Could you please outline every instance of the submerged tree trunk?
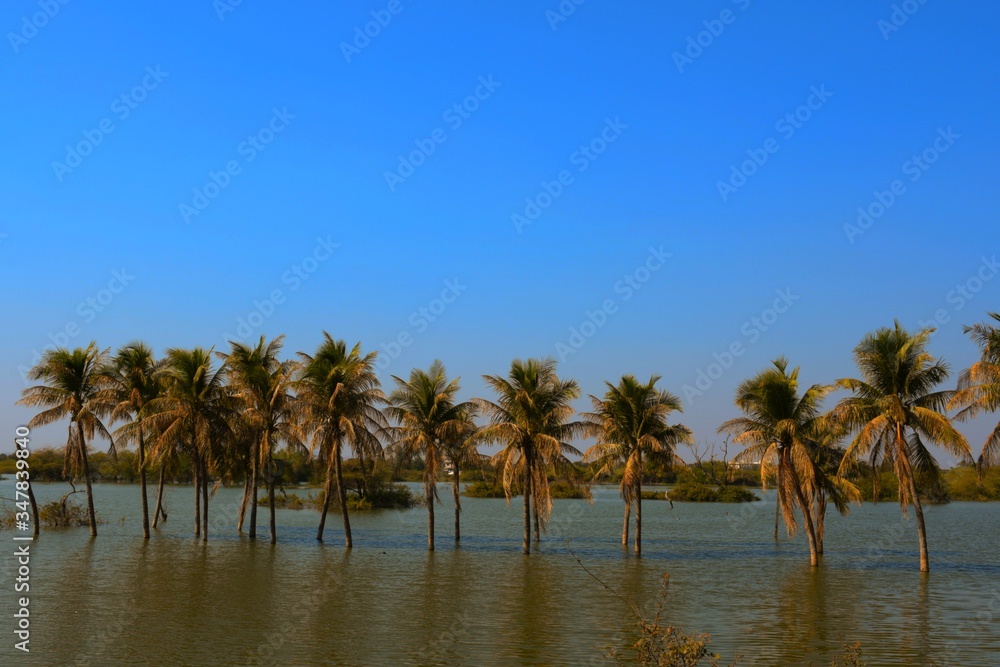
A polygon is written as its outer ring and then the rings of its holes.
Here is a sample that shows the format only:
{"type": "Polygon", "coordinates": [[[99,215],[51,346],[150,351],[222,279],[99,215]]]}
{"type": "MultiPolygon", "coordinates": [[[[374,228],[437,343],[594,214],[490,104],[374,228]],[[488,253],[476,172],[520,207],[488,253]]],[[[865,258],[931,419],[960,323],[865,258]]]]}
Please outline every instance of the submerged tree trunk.
{"type": "MultiPolygon", "coordinates": [[[[818,566],[818,557],[815,527],[813,522],[811,508],[803,493],[799,479],[793,463],[787,460],[786,467],[789,475],[791,475],[793,489],[798,503],[803,514],[810,551],[810,564],[814,567],[818,566]]],[[[789,456],[787,450],[784,455],[789,456]]]]}
{"type": "Polygon", "coordinates": [[[828,504],[826,496],[823,491],[817,491],[816,500],[816,533],[817,553],[821,556],[824,552],[824,528],[825,516],[828,504]]]}
{"type": "Polygon", "coordinates": [[[783,492],[779,484],[776,500],[774,528],[774,538],[777,542],[779,538],[779,531],[780,513],[782,502],[782,496],[783,492]]]}
{"type": "Polygon", "coordinates": [[[244,487],[238,518],[237,528],[239,533],[243,533],[243,526],[250,495],[251,487],[251,479],[248,473],[244,483],[244,487]]]}
{"type": "Polygon", "coordinates": [[[460,541],[460,515],[461,511],[460,494],[460,468],[458,463],[453,462],[453,497],[455,504],[455,511],[454,509],[455,519],[454,525],[455,531],[455,539],[456,543],[460,541]]]}
{"type": "Polygon", "coordinates": [[[153,528],[156,528],[158,524],[161,513],[165,522],[167,517],[167,516],[162,507],[162,501],[165,478],[166,463],[164,461],[160,467],[158,487],[156,504],[154,509],[153,528]]]}
{"type": "Polygon", "coordinates": [[[273,460],[269,450],[268,459],[268,484],[269,506],[270,542],[276,544],[276,526],[275,503],[275,473],[273,460]]]}
{"type": "Polygon", "coordinates": [[[248,533],[249,540],[256,540],[257,507],[258,493],[259,467],[259,443],[255,442],[251,454],[251,490],[250,513],[250,525],[248,533]]]}
{"type": "Polygon", "coordinates": [[[91,481],[90,476],[87,448],[82,425],[78,420],[77,427],[80,451],[87,498],[88,514],[90,525],[90,532],[92,537],[97,537],[97,530],[96,513],[94,507],[91,481]]]}
{"type": "Polygon", "coordinates": [[[622,534],[622,547],[628,547],[631,513],[631,499],[629,498],[627,492],[625,501],[624,516],[622,534]]]}
{"type": "Polygon", "coordinates": [[[28,488],[28,492],[27,490],[30,505],[33,519],[33,535],[38,538],[40,531],[40,523],[38,507],[33,491],[33,485],[29,479],[28,488]]]}
{"type": "Polygon", "coordinates": [[[524,532],[522,548],[523,553],[527,555],[530,554],[531,542],[531,475],[530,457],[525,462],[525,467],[523,488],[524,506],[523,514],[524,524],[524,532]]]}
{"type": "Polygon", "coordinates": [[[918,540],[919,546],[920,572],[929,572],[929,559],[926,536],[926,530],[922,506],[918,493],[913,472],[905,448],[905,441],[903,437],[902,427],[898,425],[897,430],[898,459],[902,467],[906,480],[899,480],[900,484],[906,484],[913,503],[917,521],[918,540]]]}
{"type": "Polygon", "coordinates": [[[637,556],[641,555],[641,527],[642,505],[642,464],[641,449],[637,449],[638,465],[639,472],[636,483],[635,498],[636,505],[635,528],[635,535],[634,552],[637,556]]]}
{"type": "Polygon", "coordinates": [[[346,548],[351,549],[353,545],[346,494],[343,482],[341,451],[339,445],[335,447],[335,469],[337,489],[342,511],[345,535],[345,544],[346,548]]]}
{"type": "Polygon", "coordinates": [[[207,542],[208,538],[208,530],[209,524],[208,520],[209,508],[209,494],[208,490],[209,484],[209,477],[206,464],[203,459],[201,464],[202,468],[201,472],[202,482],[202,499],[203,503],[202,507],[203,519],[202,517],[203,529],[202,538],[203,542],[207,542]]]}
{"type": "Polygon", "coordinates": [[[435,488],[433,480],[429,481],[425,480],[425,495],[428,508],[428,551],[434,551],[434,534],[435,528],[434,505],[435,488]]]}
{"type": "Polygon", "coordinates": [[[324,501],[321,513],[321,517],[318,530],[317,540],[322,542],[325,527],[325,523],[333,490],[334,469],[333,451],[329,453],[330,459],[328,462],[328,466],[324,488],[324,501]]]}
{"type": "Polygon", "coordinates": [[[200,463],[196,455],[192,455],[192,469],[194,489],[194,505],[195,521],[194,534],[196,538],[201,535],[201,490],[200,467],[200,463]]]}
{"type": "Polygon", "coordinates": [[[145,447],[144,437],[141,422],[139,428],[138,461],[140,475],[141,497],[142,512],[143,534],[144,539],[149,539],[150,535],[147,489],[146,484],[147,480],[146,476],[145,447]]]}

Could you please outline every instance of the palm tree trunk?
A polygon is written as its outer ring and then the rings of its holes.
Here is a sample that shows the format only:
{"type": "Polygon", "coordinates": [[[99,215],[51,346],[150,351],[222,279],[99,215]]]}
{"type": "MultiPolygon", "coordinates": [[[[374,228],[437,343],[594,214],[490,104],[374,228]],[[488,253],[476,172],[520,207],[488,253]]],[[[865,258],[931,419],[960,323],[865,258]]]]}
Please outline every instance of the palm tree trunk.
{"type": "Polygon", "coordinates": [[[776,501],[775,513],[774,532],[774,537],[775,541],[778,541],[778,537],[780,514],[781,504],[782,506],[781,497],[782,491],[779,485],[776,501]]]}
{"type": "Polygon", "coordinates": [[[342,470],[341,452],[339,444],[335,447],[335,470],[337,489],[342,511],[345,535],[345,542],[346,548],[351,549],[353,545],[346,495],[346,489],[344,488],[342,470]]]}
{"type": "Polygon", "coordinates": [[[631,513],[631,501],[630,497],[625,499],[624,517],[622,533],[622,546],[627,548],[629,539],[629,533],[631,513]]]}
{"type": "Polygon", "coordinates": [[[150,535],[150,530],[148,510],[148,501],[146,483],[145,442],[141,423],[139,424],[139,443],[138,450],[141,492],[142,515],[143,527],[143,535],[144,539],[149,539],[150,535]]]}
{"type": "Polygon", "coordinates": [[[824,525],[827,506],[827,499],[823,491],[817,491],[816,502],[816,519],[817,517],[816,531],[817,553],[821,556],[824,552],[824,525]]]}
{"type": "Polygon", "coordinates": [[[636,482],[635,500],[636,504],[635,529],[635,533],[634,552],[637,556],[641,556],[641,538],[642,492],[642,466],[641,449],[637,449],[638,474],[636,482]]]}
{"type": "Polygon", "coordinates": [[[158,487],[156,504],[154,509],[153,528],[157,527],[159,520],[161,513],[166,521],[166,514],[163,510],[162,505],[162,499],[165,479],[166,463],[165,460],[161,465],[160,469],[158,487]]]}
{"type": "Polygon", "coordinates": [[[425,481],[425,495],[428,508],[428,551],[434,551],[434,530],[435,526],[434,507],[434,481],[425,481]]]}
{"type": "Polygon", "coordinates": [[[252,485],[250,512],[250,525],[248,535],[249,539],[256,540],[257,506],[258,495],[259,463],[259,443],[255,441],[251,454],[251,487],[252,485]]]}
{"type": "Polygon", "coordinates": [[[897,456],[902,465],[903,470],[906,480],[900,480],[900,484],[906,483],[914,506],[917,522],[920,563],[920,572],[929,572],[929,558],[927,545],[925,524],[922,506],[918,493],[912,468],[905,450],[905,443],[901,427],[897,427],[898,449],[897,456]]]}
{"type": "Polygon", "coordinates": [[[453,461],[453,497],[455,504],[455,521],[454,525],[455,529],[455,539],[456,543],[460,541],[460,515],[461,511],[460,498],[460,468],[458,464],[453,461]]]}
{"type": "Polygon", "coordinates": [[[202,538],[203,542],[207,542],[208,538],[208,532],[209,494],[208,490],[209,484],[209,477],[207,469],[207,465],[202,459],[201,466],[202,488],[202,510],[203,516],[202,521],[203,527],[202,538]]]}
{"type": "Polygon", "coordinates": [[[318,530],[317,540],[322,542],[325,526],[325,522],[333,489],[332,487],[335,474],[333,470],[334,467],[333,452],[330,452],[325,484],[324,485],[324,501],[321,513],[321,518],[318,530]]]}
{"type": "MultiPolygon", "coordinates": [[[[814,567],[818,566],[818,557],[815,528],[813,522],[811,508],[804,495],[793,463],[789,460],[786,464],[787,471],[791,476],[793,489],[803,514],[806,527],[807,536],[810,549],[810,564],[814,567]]],[[[786,451],[784,455],[787,457],[790,454],[786,451]]]]}
{"type": "Polygon", "coordinates": [[[96,513],[94,507],[92,489],[86,443],[84,436],[83,428],[81,423],[77,420],[77,427],[80,451],[86,490],[91,537],[97,537],[97,531],[96,513]]]}
{"type": "Polygon", "coordinates": [[[33,520],[33,536],[38,537],[40,533],[40,524],[38,506],[33,491],[33,486],[29,479],[28,488],[28,494],[33,520]]]}
{"type": "Polygon", "coordinates": [[[192,469],[194,489],[194,501],[195,523],[194,534],[196,537],[200,536],[201,530],[201,510],[200,505],[201,491],[200,468],[200,464],[196,455],[192,455],[192,469]]]}
{"type": "Polygon", "coordinates": [[[238,518],[237,528],[239,533],[243,533],[243,526],[251,489],[251,476],[248,474],[245,480],[243,493],[238,518]]]}
{"type": "Polygon", "coordinates": [[[531,471],[530,458],[526,458],[523,488],[524,504],[523,517],[524,515],[524,534],[522,548],[523,553],[526,555],[530,554],[531,540],[531,471]]]}
{"type": "Polygon", "coordinates": [[[276,543],[276,526],[275,503],[275,476],[273,460],[269,450],[268,457],[268,484],[269,506],[270,534],[271,545],[276,543]]]}

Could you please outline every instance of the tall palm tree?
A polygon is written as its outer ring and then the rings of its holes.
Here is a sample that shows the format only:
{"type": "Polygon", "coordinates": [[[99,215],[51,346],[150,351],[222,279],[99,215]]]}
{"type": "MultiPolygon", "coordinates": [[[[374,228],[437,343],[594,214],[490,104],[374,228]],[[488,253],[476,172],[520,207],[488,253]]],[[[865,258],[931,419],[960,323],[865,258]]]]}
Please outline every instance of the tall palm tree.
{"type": "Polygon", "coordinates": [[[114,454],[114,440],[100,419],[107,408],[100,398],[102,377],[101,370],[107,362],[108,350],[99,350],[93,341],[85,348],[75,348],[72,352],[63,347],[46,351],[39,362],[28,373],[28,378],[44,382],[24,390],[18,405],[44,408],[29,421],[29,428],[44,425],[69,417],[70,421],[66,452],[66,472],[83,475],[85,483],[91,536],[97,536],[97,524],[94,506],[86,442],[97,434],[111,441],[111,450],[114,454]]]}
{"type": "MultiPolygon", "coordinates": [[[[961,408],[955,417],[961,421],[973,417],[983,412],[994,412],[1000,409],[1000,326],[988,323],[962,327],[964,331],[982,351],[980,360],[961,373],[959,379],[958,390],[949,402],[948,409],[961,408]]],[[[1000,465],[1000,421],[984,443],[978,462],[980,475],[985,468],[1000,465]]],[[[1000,313],[991,312],[987,315],[1000,324],[1000,313]]]]}
{"type": "Polygon", "coordinates": [[[647,383],[641,383],[632,375],[623,375],[616,387],[606,381],[607,391],[603,399],[590,395],[594,411],[583,415],[590,433],[598,438],[598,442],[584,453],[584,460],[597,462],[599,466],[594,478],[609,473],[616,466],[624,464],[625,468],[620,485],[621,494],[625,502],[625,513],[621,545],[626,546],[628,542],[629,517],[632,504],[636,507],[634,552],[638,555],[641,551],[642,483],[643,455],[676,457],[675,448],[679,443],[693,443],[692,431],[682,424],[670,425],[666,422],[671,412],[684,410],[680,398],[669,392],[656,389],[655,384],[661,377],[652,375],[647,383]]]}
{"type": "Polygon", "coordinates": [[[476,436],[477,442],[498,443],[504,448],[493,457],[494,466],[503,466],[503,484],[508,503],[519,486],[524,498],[524,536],[522,548],[524,554],[530,554],[532,508],[537,511],[543,524],[551,512],[551,500],[547,476],[548,465],[564,454],[581,454],[566,441],[584,433],[584,423],[568,421],[576,413],[570,402],[581,395],[576,381],[559,379],[556,373],[556,361],[549,359],[513,360],[508,378],[484,375],[484,379],[497,395],[497,402],[475,399],[477,405],[490,422],[476,436]]]}
{"type": "Polygon", "coordinates": [[[734,436],[733,443],[745,446],[738,458],[742,460],[761,460],[762,480],[772,471],[776,473],[777,501],[789,535],[793,535],[798,527],[795,516],[796,503],[802,514],[810,550],[810,564],[817,567],[819,550],[811,500],[815,492],[815,471],[807,446],[811,433],[819,424],[821,401],[833,390],[832,386],[814,384],[799,396],[798,367],[788,373],[788,360],[782,356],[773,361],[773,366],[742,382],[737,388],[735,402],[745,416],[726,421],[718,430],[734,436]]]}
{"type": "MultiPolygon", "coordinates": [[[[263,335],[254,347],[231,341],[231,353],[219,355],[224,359],[231,385],[240,403],[241,413],[251,432],[260,436],[251,451],[252,503],[256,507],[259,470],[261,465],[267,471],[271,544],[276,543],[276,530],[274,489],[276,478],[273,454],[276,446],[283,441],[289,446],[302,446],[297,423],[297,399],[291,390],[297,366],[293,361],[280,361],[277,356],[282,347],[284,336],[279,336],[268,343],[263,335]]],[[[256,512],[251,508],[250,540],[256,538],[256,512]]]]}
{"type": "Polygon", "coordinates": [[[146,476],[147,472],[146,448],[148,431],[147,416],[147,406],[161,394],[162,382],[157,372],[160,367],[151,349],[143,342],[131,342],[120,349],[103,371],[108,387],[101,392],[102,399],[111,405],[110,422],[121,421],[127,422],[116,430],[115,435],[120,443],[136,442],[138,450],[138,462],[140,481],[143,537],[148,540],[150,533],[146,476]]]}
{"type": "Polygon", "coordinates": [[[381,448],[377,436],[384,431],[387,422],[378,407],[386,401],[375,372],[376,352],[362,355],[359,342],[349,352],[343,340],[335,340],[324,330],[324,338],[314,354],[298,353],[302,362],[296,387],[302,403],[303,428],[312,434],[312,444],[319,460],[327,465],[323,507],[316,540],[322,541],[326,517],[333,492],[337,492],[343,516],[346,547],[352,549],[352,538],[342,471],[342,450],[346,441],[356,453],[367,452],[373,459],[381,448]]]}
{"type": "Polygon", "coordinates": [[[949,375],[948,366],[925,350],[933,329],[924,329],[911,335],[896,321],[893,328],[881,328],[865,336],[853,352],[862,378],[837,380],[837,386],[852,391],[854,395],[841,400],[833,411],[833,418],[856,435],[849,445],[840,468],[842,473],[861,457],[867,457],[873,468],[889,462],[899,482],[899,501],[905,516],[909,504],[913,505],[917,519],[921,572],[929,571],[925,523],[917,482],[937,482],[940,478],[940,467],[924,441],[933,442],[962,459],[971,459],[968,443],[944,413],[954,391],[932,391],[949,375]]]}
{"type": "Polygon", "coordinates": [[[428,510],[428,550],[434,550],[434,503],[438,499],[436,485],[439,472],[444,466],[444,443],[461,439],[467,431],[467,416],[472,408],[472,403],[456,403],[455,398],[460,388],[458,377],[449,382],[444,366],[440,360],[435,360],[427,371],[413,368],[408,381],[392,375],[397,387],[389,396],[385,413],[399,425],[392,429],[392,446],[404,460],[420,455],[424,463],[425,500],[428,510]]]}
{"type": "Polygon", "coordinates": [[[149,404],[150,418],[161,431],[159,439],[165,443],[178,443],[185,449],[191,458],[195,490],[195,536],[201,535],[203,542],[208,540],[208,491],[209,473],[219,455],[219,449],[230,432],[229,422],[237,408],[237,403],[224,383],[225,367],[215,368],[212,361],[212,351],[197,347],[190,349],[167,349],[165,363],[161,373],[166,386],[166,393],[149,404]]]}

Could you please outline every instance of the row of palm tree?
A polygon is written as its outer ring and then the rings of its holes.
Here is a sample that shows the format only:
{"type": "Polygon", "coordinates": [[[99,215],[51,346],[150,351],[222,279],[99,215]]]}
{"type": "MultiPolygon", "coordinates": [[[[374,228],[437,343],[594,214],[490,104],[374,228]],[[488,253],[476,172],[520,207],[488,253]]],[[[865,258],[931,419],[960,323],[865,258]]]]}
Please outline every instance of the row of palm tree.
{"type": "MultiPolygon", "coordinates": [[[[296,361],[279,359],[284,337],[249,345],[232,341],[229,352],[172,348],[158,361],[145,343],[130,343],[113,355],[92,343],[86,348],[49,350],[29,376],[43,383],[25,390],[19,404],[42,409],[30,422],[33,427],[69,417],[65,473],[85,477],[91,534],[97,533],[86,447],[96,437],[138,447],[144,538],[150,533],[145,469],[154,462],[161,467],[152,527],[167,516],[161,504],[165,471],[182,455],[191,460],[195,484],[195,535],[207,541],[210,486],[241,478],[245,480],[239,530],[249,505],[249,537],[255,540],[259,482],[267,482],[271,542],[276,542],[275,499],[279,447],[310,452],[327,469],[317,539],[322,541],[331,498],[338,496],[347,548],[353,545],[342,464],[346,445],[366,472],[390,452],[403,459],[421,458],[424,463],[424,493],[428,516],[428,549],[434,549],[437,478],[446,464],[454,468],[455,539],[460,540],[459,471],[480,464],[479,444],[500,446],[490,463],[500,472],[508,502],[519,493],[523,499],[523,553],[539,540],[552,511],[549,476],[572,470],[571,455],[595,464],[595,480],[624,465],[620,488],[625,505],[621,544],[627,545],[634,512],[634,552],[641,554],[643,466],[651,458],[674,460],[679,444],[692,442],[691,430],[668,419],[683,408],[679,397],[656,387],[658,375],[642,383],[630,374],[607,386],[603,397],[590,396],[593,410],[577,416],[572,404],[582,395],[576,381],[559,378],[554,360],[514,360],[507,376],[482,376],[497,398],[458,401],[459,379],[449,379],[441,361],[412,371],[408,379],[392,376],[396,388],[386,397],[375,374],[376,352],[366,353],[326,334],[314,354],[298,353],[296,361]],[[598,441],[583,454],[570,443],[584,436],[598,441]],[[122,423],[112,434],[104,424],[122,423]]],[[[783,358],[738,386],[735,402],[743,414],[719,427],[745,448],[738,458],[760,462],[763,479],[774,478],[778,494],[777,510],[791,535],[798,530],[797,512],[802,518],[814,566],[823,552],[823,523],[829,502],[843,513],[860,494],[846,478],[859,463],[891,467],[899,482],[899,500],[904,512],[912,504],[917,517],[921,570],[928,570],[926,536],[919,487],[937,482],[941,471],[927,445],[933,442],[963,459],[971,459],[970,447],[946,413],[953,409],[962,420],[1000,407],[1000,327],[986,323],[965,328],[982,352],[979,362],[961,373],[957,390],[936,389],[948,376],[948,366],[926,352],[932,329],[910,334],[898,324],[868,334],[854,350],[860,377],[799,390],[798,372],[783,358]],[[852,393],[823,414],[822,403],[837,388],[852,393]],[[842,453],[836,444],[850,435],[851,441],[842,453]]],[[[1000,424],[987,439],[978,463],[983,467],[1000,462],[1000,424]]]]}

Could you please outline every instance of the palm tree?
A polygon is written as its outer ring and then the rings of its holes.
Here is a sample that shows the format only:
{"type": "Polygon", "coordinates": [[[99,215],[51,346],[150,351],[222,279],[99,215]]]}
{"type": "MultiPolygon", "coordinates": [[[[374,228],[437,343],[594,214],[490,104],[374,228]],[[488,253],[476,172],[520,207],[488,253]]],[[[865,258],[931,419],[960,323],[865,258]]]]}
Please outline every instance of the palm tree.
{"type": "Polygon", "coordinates": [[[481,468],[487,458],[478,452],[475,437],[479,429],[474,420],[478,412],[477,406],[472,401],[464,404],[466,408],[456,415],[457,428],[444,439],[440,445],[445,457],[450,465],[450,472],[452,479],[452,493],[455,506],[454,515],[455,539],[456,543],[460,541],[460,522],[461,508],[460,477],[462,470],[473,466],[481,468]]]}
{"type": "Polygon", "coordinates": [[[132,342],[121,348],[103,371],[108,387],[102,391],[101,399],[111,405],[110,420],[128,422],[116,430],[115,434],[120,443],[136,442],[138,449],[138,463],[140,478],[143,536],[147,540],[150,535],[146,476],[147,470],[146,448],[148,427],[146,423],[147,406],[160,395],[162,384],[157,373],[159,366],[151,349],[142,342],[132,342]]]}
{"type": "MultiPolygon", "coordinates": [[[[959,379],[958,390],[949,402],[948,409],[962,408],[956,415],[957,419],[964,420],[985,412],[994,412],[1000,409],[1000,327],[987,323],[963,327],[964,333],[968,334],[981,350],[981,358],[968,369],[961,372],[959,379]]],[[[1000,465],[1000,421],[984,443],[978,462],[980,475],[985,468],[1000,465]]],[[[1000,324],[1000,313],[992,312],[988,315],[1000,324]]]]}
{"type": "Polygon", "coordinates": [[[943,411],[955,392],[932,390],[948,377],[948,365],[928,354],[926,346],[933,329],[923,329],[911,335],[896,321],[893,328],[881,328],[865,336],[853,352],[862,379],[840,379],[836,386],[853,391],[854,395],[839,402],[832,414],[835,420],[856,435],[849,445],[840,468],[841,474],[862,456],[876,469],[883,463],[891,464],[899,484],[899,501],[905,516],[908,505],[912,503],[916,512],[920,557],[920,571],[927,572],[929,567],[923,510],[919,496],[918,481],[936,483],[940,481],[940,467],[924,441],[934,442],[962,459],[972,459],[968,444],[943,411]]]}
{"type": "Polygon", "coordinates": [[[114,454],[114,440],[100,419],[106,409],[100,398],[102,377],[101,370],[107,361],[108,350],[100,351],[93,340],[86,348],[76,348],[71,352],[64,347],[46,351],[39,362],[27,374],[31,380],[41,380],[44,384],[33,386],[24,390],[18,404],[29,407],[44,408],[27,424],[31,428],[55,422],[66,417],[71,418],[66,449],[66,472],[83,475],[85,483],[91,536],[96,537],[97,529],[87,451],[87,440],[94,438],[95,434],[108,438],[111,443],[110,451],[114,454]]]}
{"type": "Polygon", "coordinates": [[[455,398],[460,388],[458,377],[448,382],[444,366],[440,360],[435,360],[428,371],[413,369],[408,381],[392,375],[397,387],[388,398],[387,415],[399,424],[391,430],[393,446],[402,460],[419,455],[423,458],[424,470],[425,500],[428,510],[428,550],[434,550],[434,503],[438,499],[436,485],[439,472],[444,465],[444,443],[464,439],[467,433],[468,415],[473,407],[471,403],[456,403],[455,398]]]}
{"type": "Polygon", "coordinates": [[[195,536],[201,535],[203,542],[208,540],[208,491],[209,473],[219,455],[219,449],[231,431],[229,423],[237,407],[235,400],[224,384],[225,365],[217,369],[213,367],[211,350],[196,347],[192,349],[167,349],[165,364],[161,372],[166,386],[166,394],[149,403],[150,417],[161,430],[159,438],[167,446],[179,446],[186,449],[191,459],[195,491],[195,536]]]}
{"type": "Polygon", "coordinates": [[[819,553],[815,523],[810,500],[814,495],[816,486],[815,471],[807,446],[810,437],[819,424],[821,401],[833,390],[831,386],[814,384],[799,396],[798,367],[788,373],[788,360],[782,356],[773,361],[773,366],[742,382],[737,388],[735,402],[745,416],[726,421],[718,430],[733,435],[735,444],[746,446],[737,459],[744,460],[761,460],[762,480],[775,471],[779,507],[789,535],[794,535],[798,527],[795,517],[796,503],[803,516],[810,552],[811,566],[817,566],[819,553]]]}
{"type": "Polygon", "coordinates": [[[547,465],[564,454],[581,454],[565,441],[584,433],[584,423],[567,421],[576,413],[570,402],[580,396],[579,386],[572,380],[560,380],[555,372],[556,362],[550,359],[544,360],[513,360],[508,378],[484,375],[484,379],[497,395],[497,403],[477,398],[475,402],[490,422],[476,436],[476,442],[499,443],[504,448],[494,456],[492,462],[496,466],[503,465],[503,484],[508,503],[519,485],[524,497],[524,536],[522,548],[524,554],[530,554],[531,522],[533,507],[543,523],[552,511],[547,475],[547,465]]]}
{"type": "Polygon", "coordinates": [[[385,399],[375,372],[376,352],[362,356],[359,342],[349,352],[343,340],[334,340],[325,330],[324,338],[314,354],[298,353],[302,362],[296,387],[302,403],[303,428],[312,434],[312,444],[320,461],[327,465],[323,507],[317,537],[322,542],[326,517],[333,492],[337,492],[343,516],[346,547],[352,549],[352,538],[342,471],[342,452],[344,443],[348,442],[356,453],[368,452],[373,458],[381,448],[376,436],[385,430],[386,422],[378,407],[385,399]]]}
{"type": "Polygon", "coordinates": [[[594,412],[583,414],[590,433],[598,438],[598,442],[584,453],[584,460],[597,462],[599,466],[594,478],[611,472],[616,466],[624,464],[625,468],[620,487],[621,494],[625,502],[625,513],[621,545],[627,546],[630,510],[633,503],[636,509],[634,550],[637,555],[641,553],[641,524],[643,455],[676,457],[675,449],[678,444],[693,442],[692,432],[684,424],[668,425],[667,420],[671,412],[683,410],[680,398],[670,392],[658,390],[654,386],[661,377],[653,375],[645,385],[631,375],[623,375],[617,387],[606,381],[607,390],[603,400],[591,395],[594,412]]]}
{"type": "MultiPolygon", "coordinates": [[[[297,366],[293,361],[280,362],[277,356],[282,347],[284,336],[280,336],[267,343],[263,335],[254,347],[231,341],[230,354],[219,354],[224,360],[231,386],[240,402],[241,412],[249,431],[260,436],[251,449],[252,507],[256,508],[259,471],[260,464],[267,470],[271,544],[276,543],[274,450],[277,444],[283,441],[290,446],[301,446],[296,417],[297,400],[291,389],[297,366]]],[[[251,509],[250,539],[256,539],[256,511],[251,509]]]]}

